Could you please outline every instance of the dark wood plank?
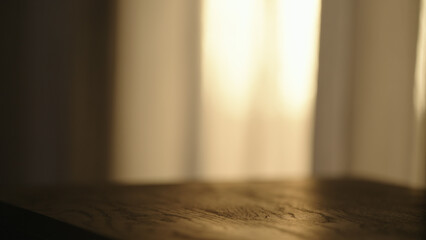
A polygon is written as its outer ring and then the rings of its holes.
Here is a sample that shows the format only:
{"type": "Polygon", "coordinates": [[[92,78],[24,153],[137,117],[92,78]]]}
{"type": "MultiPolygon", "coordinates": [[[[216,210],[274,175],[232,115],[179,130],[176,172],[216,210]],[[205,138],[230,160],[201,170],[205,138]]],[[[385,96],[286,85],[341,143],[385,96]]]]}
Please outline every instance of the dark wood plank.
{"type": "Polygon", "coordinates": [[[71,239],[107,239],[102,236],[64,222],[59,221],[49,217],[5,203],[0,202],[0,239],[71,239]]]}
{"type": "MultiPolygon", "coordinates": [[[[109,238],[132,239],[317,239],[425,239],[426,217],[425,190],[416,190],[359,180],[307,180],[303,181],[232,183],[218,183],[214,184],[192,183],[176,185],[82,187],[47,188],[22,190],[0,196],[3,201],[51,218],[109,238]]],[[[28,224],[35,220],[30,218],[28,224]]]]}

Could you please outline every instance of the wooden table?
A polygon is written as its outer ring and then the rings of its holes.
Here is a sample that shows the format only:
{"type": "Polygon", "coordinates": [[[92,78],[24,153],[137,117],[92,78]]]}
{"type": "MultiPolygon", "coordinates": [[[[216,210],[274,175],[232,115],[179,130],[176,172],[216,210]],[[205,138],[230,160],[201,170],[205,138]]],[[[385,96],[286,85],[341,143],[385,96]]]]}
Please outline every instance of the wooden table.
{"type": "Polygon", "coordinates": [[[315,180],[268,182],[222,183],[192,183],[173,185],[167,185],[36,188],[3,191],[1,195],[0,214],[1,236],[6,237],[44,239],[106,239],[110,238],[129,239],[426,239],[426,190],[416,190],[366,181],[345,179],[343,180],[315,180]]]}

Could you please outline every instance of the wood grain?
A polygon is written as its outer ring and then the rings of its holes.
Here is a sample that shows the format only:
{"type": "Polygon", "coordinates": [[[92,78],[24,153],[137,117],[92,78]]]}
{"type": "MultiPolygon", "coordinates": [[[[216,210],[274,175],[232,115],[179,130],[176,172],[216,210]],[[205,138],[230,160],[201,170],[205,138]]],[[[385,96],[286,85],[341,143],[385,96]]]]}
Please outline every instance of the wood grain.
{"type": "Polygon", "coordinates": [[[424,190],[415,190],[359,180],[305,180],[301,181],[231,183],[191,183],[175,185],[123,186],[45,188],[20,190],[1,195],[2,201],[52,218],[106,238],[129,239],[425,239],[426,218],[425,201],[426,194],[424,190]]]}

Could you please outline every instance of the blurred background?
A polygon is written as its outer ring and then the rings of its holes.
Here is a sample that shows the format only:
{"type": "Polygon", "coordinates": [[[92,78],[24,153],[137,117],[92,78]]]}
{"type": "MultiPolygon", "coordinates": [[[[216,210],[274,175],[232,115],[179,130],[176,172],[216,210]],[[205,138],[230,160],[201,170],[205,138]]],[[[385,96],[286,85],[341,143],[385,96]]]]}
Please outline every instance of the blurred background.
{"type": "Polygon", "coordinates": [[[109,0],[37,0],[4,1],[0,4],[2,69],[1,106],[1,136],[0,185],[22,184],[97,184],[109,182],[126,183],[165,183],[197,180],[209,181],[273,180],[313,177],[359,177],[414,187],[426,186],[425,99],[426,79],[426,2],[419,0],[109,0]]]}

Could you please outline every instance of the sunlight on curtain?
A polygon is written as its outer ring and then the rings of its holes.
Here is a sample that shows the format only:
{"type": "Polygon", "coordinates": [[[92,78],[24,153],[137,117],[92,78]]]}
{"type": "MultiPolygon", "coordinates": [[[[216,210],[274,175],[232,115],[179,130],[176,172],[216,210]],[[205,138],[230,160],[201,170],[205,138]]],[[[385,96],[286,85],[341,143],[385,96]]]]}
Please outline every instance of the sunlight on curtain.
{"type": "Polygon", "coordinates": [[[307,115],[312,109],[312,104],[315,99],[317,68],[317,55],[318,50],[320,1],[314,0],[297,1],[289,0],[277,1],[278,17],[277,21],[278,27],[278,43],[277,45],[279,62],[278,75],[279,73],[278,81],[280,85],[281,100],[284,106],[284,111],[290,117],[298,118],[307,115]]]}
{"type": "Polygon", "coordinates": [[[414,127],[413,152],[410,177],[412,187],[424,187],[426,184],[426,150],[425,143],[426,119],[425,120],[426,107],[426,33],[425,29],[426,25],[426,2],[423,0],[421,3],[417,49],[416,70],[415,74],[414,95],[413,102],[414,100],[414,112],[415,116],[414,123],[414,127]]]}
{"type": "Polygon", "coordinates": [[[200,9],[193,4],[200,4],[197,0],[149,0],[143,1],[129,0],[118,2],[117,24],[116,77],[114,103],[113,157],[110,176],[113,181],[130,183],[137,182],[171,182],[195,178],[209,180],[288,177],[305,176],[311,173],[311,154],[313,107],[316,89],[316,76],[319,27],[320,0],[277,1],[269,0],[206,0],[201,3],[200,9]]]}
{"type": "Polygon", "coordinates": [[[290,0],[276,1],[249,0],[204,0],[202,10],[202,57],[201,118],[199,162],[197,172],[199,177],[210,179],[272,178],[305,176],[311,174],[311,152],[313,113],[313,103],[315,99],[319,29],[320,0],[312,0],[294,1],[290,0]]]}

